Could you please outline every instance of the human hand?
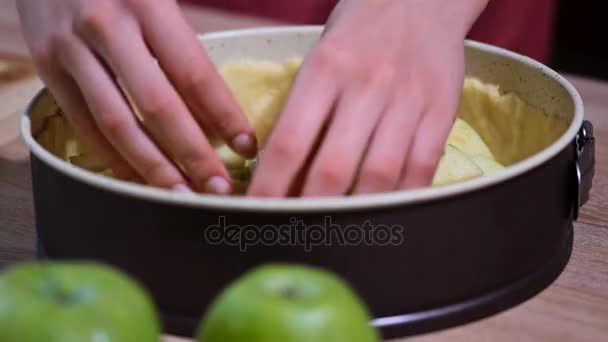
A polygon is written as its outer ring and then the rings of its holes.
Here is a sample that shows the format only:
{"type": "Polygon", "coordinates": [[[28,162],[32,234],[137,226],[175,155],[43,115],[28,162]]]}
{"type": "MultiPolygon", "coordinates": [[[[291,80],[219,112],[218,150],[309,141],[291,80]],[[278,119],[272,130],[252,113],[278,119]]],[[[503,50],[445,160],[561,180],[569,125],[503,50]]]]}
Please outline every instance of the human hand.
{"type": "Polygon", "coordinates": [[[150,184],[180,191],[195,191],[226,194],[231,192],[230,176],[208,140],[216,136],[223,139],[237,152],[246,157],[254,157],[257,149],[253,130],[186,21],[175,0],[150,1],[142,0],[67,0],[57,1],[19,0],[18,5],[25,36],[39,74],[62,108],[67,118],[102,161],[111,168],[116,176],[125,179],[143,179],[150,184]],[[141,117],[135,116],[127,98],[128,93],[141,117]]]}
{"type": "Polygon", "coordinates": [[[442,0],[342,0],[332,14],[320,42],[305,60],[284,110],[271,135],[248,192],[252,196],[282,197],[296,193],[305,196],[341,195],[351,190],[356,194],[415,188],[430,184],[456,112],[464,78],[464,39],[470,27],[486,5],[487,0],[446,1],[442,0]]]}

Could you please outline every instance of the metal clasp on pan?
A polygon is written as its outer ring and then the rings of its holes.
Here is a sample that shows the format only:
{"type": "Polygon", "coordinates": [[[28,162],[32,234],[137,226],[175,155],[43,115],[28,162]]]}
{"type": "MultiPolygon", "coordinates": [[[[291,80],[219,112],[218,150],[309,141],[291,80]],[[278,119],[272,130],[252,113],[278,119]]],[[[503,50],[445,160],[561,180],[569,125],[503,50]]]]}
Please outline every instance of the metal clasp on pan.
{"type": "Polygon", "coordinates": [[[593,133],[593,126],[589,121],[585,120],[582,125],[575,139],[576,150],[575,163],[575,174],[576,178],[573,211],[573,219],[576,220],[578,219],[580,207],[584,205],[588,201],[595,169],[595,139],[593,133]]]}

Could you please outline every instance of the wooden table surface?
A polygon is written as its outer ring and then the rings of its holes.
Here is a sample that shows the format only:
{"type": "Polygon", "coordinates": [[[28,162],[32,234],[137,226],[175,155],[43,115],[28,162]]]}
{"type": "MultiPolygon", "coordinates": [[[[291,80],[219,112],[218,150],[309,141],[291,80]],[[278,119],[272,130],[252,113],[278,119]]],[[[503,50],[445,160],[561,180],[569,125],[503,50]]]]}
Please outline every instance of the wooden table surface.
{"type": "MultiPolygon", "coordinates": [[[[462,326],[413,338],[414,341],[539,341],[601,341],[608,339],[608,83],[571,76],[570,79],[582,95],[586,109],[586,117],[595,125],[596,145],[596,174],[590,200],[582,210],[579,221],[575,225],[574,250],[569,264],[555,283],[534,298],[514,308],[488,318],[462,326]]],[[[0,100],[0,125],[0,269],[11,263],[34,258],[34,245],[35,237],[31,185],[26,149],[15,134],[16,125],[14,120],[24,103],[41,84],[33,76],[19,91],[11,95],[9,103],[17,103],[19,108],[7,107],[6,101],[0,100]]],[[[185,13],[196,30],[201,32],[272,24],[266,21],[184,6],[185,13]]],[[[27,57],[26,49],[21,37],[13,0],[0,0],[0,54],[7,53],[27,57]]],[[[178,338],[167,337],[167,341],[186,341],[178,338]]],[[[6,88],[0,86],[0,96],[6,88]]]]}

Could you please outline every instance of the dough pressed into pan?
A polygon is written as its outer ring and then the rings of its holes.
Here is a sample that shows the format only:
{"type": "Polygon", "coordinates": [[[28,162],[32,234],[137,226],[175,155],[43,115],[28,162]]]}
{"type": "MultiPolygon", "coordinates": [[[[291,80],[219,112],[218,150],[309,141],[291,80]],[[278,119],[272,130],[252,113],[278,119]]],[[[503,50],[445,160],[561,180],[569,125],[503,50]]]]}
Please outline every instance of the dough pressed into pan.
{"type": "MultiPolygon", "coordinates": [[[[456,119],[446,142],[446,147],[433,180],[433,186],[445,185],[499,172],[508,165],[528,157],[550,145],[566,130],[568,124],[566,120],[549,116],[541,110],[526,103],[514,94],[502,94],[498,86],[484,83],[474,78],[466,77],[456,119]]],[[[258,60],[238,60],[226,63],[220,69],[220,74],[252,124],[261,147],[265,145],[275,123],[279,118],[297,75],[302,59],[296,56],[281,63],[258,60]]],[[[112,176],[111,172],[87,149],[60,113],[46,118],[43,128],[36,136],[38,142],[59,158],[90,171],[112,176]]],[[[230,172],[237,192],[244,192],[254,170],[255,162],[246,160],[234,153],[222,141],[212,141],[214,146],[230,172]]]]}

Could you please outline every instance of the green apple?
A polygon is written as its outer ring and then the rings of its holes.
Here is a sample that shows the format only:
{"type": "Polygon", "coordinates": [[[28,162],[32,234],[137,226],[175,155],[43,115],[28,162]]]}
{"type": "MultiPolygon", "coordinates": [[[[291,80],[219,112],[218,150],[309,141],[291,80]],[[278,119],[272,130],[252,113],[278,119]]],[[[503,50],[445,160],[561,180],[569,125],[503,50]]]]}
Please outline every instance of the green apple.
{"type": "Polygon", "coordinates": [[[17,342],[158,342],[160,334],[160,324],[155,308],[146,292],[132,279],[107,266],[84,262],[42,262],[21,264],[8,269],[0,278],[0,341],[17,342]]]}
{"type": "Polygon", "coordinates": [[[380,341],[376,331],[370,324],[370,315],[365,306],[348,284],[330,272],[306,266],[283,264],[270,264],[258,268],[247,273],[227,288],[215,299],[200,325],[197,336],[199,341],[206,342],[342,342],[365,342],[380,341]]]}

